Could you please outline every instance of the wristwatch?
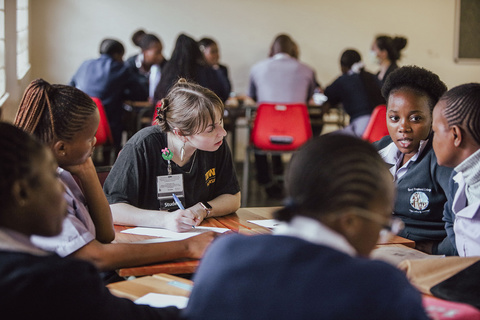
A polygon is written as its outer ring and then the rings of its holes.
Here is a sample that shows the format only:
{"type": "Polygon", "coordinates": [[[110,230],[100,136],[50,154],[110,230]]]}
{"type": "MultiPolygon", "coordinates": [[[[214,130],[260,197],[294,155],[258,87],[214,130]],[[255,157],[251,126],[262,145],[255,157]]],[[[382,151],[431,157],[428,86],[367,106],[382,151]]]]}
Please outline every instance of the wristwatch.
{"type": "Polygon", "coordinates": [[[205,217],[206,219],[210,214],[212,209],[211,205],[207,202],[203,202],[203,201],[198,203],[204,208],[207,213],[205,217]]]}

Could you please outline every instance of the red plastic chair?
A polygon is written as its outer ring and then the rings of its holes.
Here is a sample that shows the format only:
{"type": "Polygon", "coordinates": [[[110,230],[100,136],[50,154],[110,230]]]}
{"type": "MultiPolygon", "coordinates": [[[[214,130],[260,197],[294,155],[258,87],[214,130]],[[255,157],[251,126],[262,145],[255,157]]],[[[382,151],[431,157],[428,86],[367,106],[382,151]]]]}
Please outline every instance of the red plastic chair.
{"type": "Polygon", "coordinates": [[[385,136],[389,134],[386,122],[386,105],[380,105],[376,107],[372,112],[370,120],[362,136],[363,139],[370,142],[374,142],[379,140],[385,136]]]}
{"type": "Polygon", "coordinates": [[[99,111],[100,116],[100,120],[96,135],[97,136],[95,136],[97,140],[96,145],[97,146],[103,145],[109,143],[109,144],[113,144],[113,139],[107,117],[105,112],[104,107],[100,99],[96,98],[97,97],[92,97],[92,99],[96,104],[99,111]]]}
{"type": "Polygon", "coordinates": [[[242,204],[243,208],[247,205],[249,180],[250,153],[258,153],[280,155],[286,153],[292,153],[312,137],[312,130],[307,107],[305,104],[262,103],[258,106],[249,141],[250,143],[246,149],[246,155],[244,159],[243,181],[242,190],[242,204]]]}

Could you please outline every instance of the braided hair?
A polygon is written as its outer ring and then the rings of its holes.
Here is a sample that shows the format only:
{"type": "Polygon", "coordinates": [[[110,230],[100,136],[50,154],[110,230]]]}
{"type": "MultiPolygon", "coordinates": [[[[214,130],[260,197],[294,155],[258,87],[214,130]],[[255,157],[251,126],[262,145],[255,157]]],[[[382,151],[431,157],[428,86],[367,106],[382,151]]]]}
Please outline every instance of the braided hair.
{"type": "Polygon", "coordinates": [[[290,221],[295,215],[302,215],[319,220],[319,217],[344,210],[351,207],[366,209],[371,205],[372,201],[384,195],[391,180],[385,163],[371,144],[355,137],[338,134],[333,135],[325,135],[311,139],[294,154],[289,165],[285,178],[286,191],[288,197],[285,207],[274,213],[277,220],[290,221]]]}
{"type": "Polygon", "coordinates": [[[196,134],[204,131],[210,123],[215,122],[215,116],[218,112],[223,120],[224,105],[220,98],[210,90],[194,83],[188,82],[182,78],[176,83],[168,93],[166,98],[162,99],[160,105],[157,109],[157,116],[156,120],[163,132],[172,132],[174,128],[178,128],[185,136],[196,134]]]}
{"type": "Polygon", "coordinates": [[[76,133],[83,129],[87,120],[96,110],[97,106],[89,96],[80,90],[70,86],[57,84],[52,85],[42,79],[36,79],[30,83],[23,96],[17,113],[14,122],[16,126],[37,137],[43,142],[49,145],[56,139],[71,141],[76,133]]]}
{"type": "Polygon", "coordinates": [[[2,151],[2,155],[0,158],[0,188],[0,215],[8,207],[12,200],[11,191],[14,182],[23,179],[27,179],[30,185],[35,185],[38,177],[32,176],[32,163],[35,156],[40,155],[45,146],[25,132],[8,123],[0,123],[0,148],[2,151]]]}
{"type": "Polygon", "coordinates": [[[440,100],[445,101],[446,106],[444,111],[444,115],[447,121],[449,126],[457,125],[467,131],[472,136],[476,143],[480,144],[480,83],[469,83],[454,87],[445,93],[440,100]]]}

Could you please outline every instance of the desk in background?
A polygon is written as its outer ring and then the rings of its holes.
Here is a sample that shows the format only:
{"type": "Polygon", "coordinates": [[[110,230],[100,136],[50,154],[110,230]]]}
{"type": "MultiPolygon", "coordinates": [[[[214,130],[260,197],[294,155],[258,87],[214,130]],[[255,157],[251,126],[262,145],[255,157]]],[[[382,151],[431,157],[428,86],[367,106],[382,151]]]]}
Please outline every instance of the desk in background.
{"type": "MultiPolygon", "coordinates": [[[[201,226],[227,228],[234,232],[247,235],[264,234],[270,234],[271,230],[249,222],[247,220],[256,220],[271,219],[273,212],[279,207],[253,207],[249,208],[241,208],[234,213],[225,216],[208,218],[202,222],[201,226]]],[[[187,274],[194,273],[199,264],[200,260],[194,259],[183,259],[173,261],[144,266],[125,268],[120,269],[116,271],[121,277],[150,275],[158,273],[177,274],[187,274]]],[[[156,238],[152,236],[127,234],[120,232],[130,227],[121,226],[115,225],[116,237],[114,242],[121,243],[130,243],[156,238]]],[[[414,248],[415,241],[396,236],[385,243],[379,243],[379,245],[394,244],[399,244],[414,248]]]]}

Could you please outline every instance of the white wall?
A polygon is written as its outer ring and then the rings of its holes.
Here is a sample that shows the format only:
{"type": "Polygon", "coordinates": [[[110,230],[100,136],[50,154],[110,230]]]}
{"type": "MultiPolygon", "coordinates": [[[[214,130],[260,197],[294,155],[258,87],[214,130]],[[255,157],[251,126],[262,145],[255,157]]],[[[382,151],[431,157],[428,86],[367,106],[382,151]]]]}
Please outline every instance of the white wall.
{"type": "MultiPolygon", "coordinates": [[[[89,58],[97,57],[99,42],[106,37],[113,37],[122,41],[126,47],[128,57],[137,51],[130,40],[131,34],[140,27],[158,35],[163,40],[165,57],[169,57],[178,34],[184,32],[198,39],[204,36],[211,36],[219,42],[223,63],[229,66],[234,90],[242,94],[247,91],[249,69],[255,62],[266,57],[273,38],[279,33],[289,33],[300,46],[300,59],[313,67],[317,72],[318,79],[324,87],[339,74],[338,58],[341,52],[348,47],[356,48],[362,55],[369,71],[377,71],[377,67],[369,61],[369,49],[375,35],[381,33],[408,37],[408,44],[400,65],[415,64],[427,68],[438,74],[449,87],[467,82],[480,82],[480,64],[460,65],[453,62],[455,1],[451,0],[362,0],[201,0],[35,0],[30,2],[31,41],[31,79],[41,77],[53,83],[67,83],[82,61],[89,58]]],[[[12,97],[11,102],[20,98],[12,97]]]]}

